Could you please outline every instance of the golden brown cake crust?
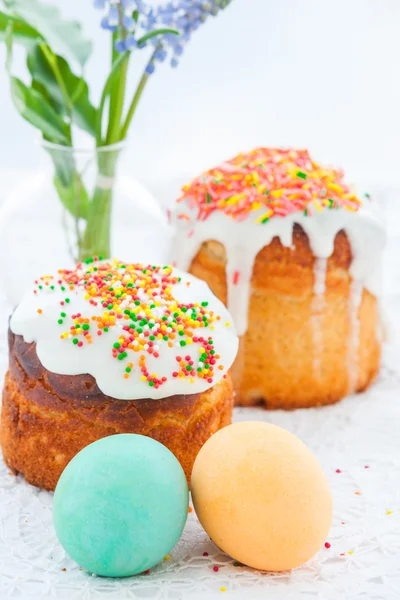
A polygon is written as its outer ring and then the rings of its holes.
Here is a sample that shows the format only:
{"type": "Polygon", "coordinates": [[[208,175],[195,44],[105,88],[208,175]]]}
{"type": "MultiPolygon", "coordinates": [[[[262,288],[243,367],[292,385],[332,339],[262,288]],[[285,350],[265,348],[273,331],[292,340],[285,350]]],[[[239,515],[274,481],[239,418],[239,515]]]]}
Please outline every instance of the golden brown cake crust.
{"type": "Polygon", "coordinates": [[[179,460],[189,482],[193,463],[201,447],[211,435],[231,422],[233,402],[233,389],[229,374],[217,385],[203,393],[195,395],[177,395],[164,399],[118,400],[104,395],[99,389],[93,377],[89,375],[66,376],[53,373],[44,368],[37,356],[35,344],[28,344],[19,336],[9,331],[9,370],[6,376],[3,394],[0,437],[4,460],[14,473],[22,473],[29,483],[53,491],[65,466],[82,448],[103,437],[121,433],[135,433],[152,437],[167,446],[179,460]]]}
{"type": "MultiPolygon", "coordinates": [[[[293,248],[284,247],[277,237],[260,251],[255,260],[251,282],[248,330],[241,338],[239,352],[231,371],[237,394],[237,404],[252,405],[262,401],[269,408],[289,408],[306,407],[334,403],[349,393],[351,385],[348,366],[349,341],[351,337],[349,306],[351,279],[349,271],[352,259],[351,247],[345,231],[340,231],[335,238],[334,251],[328,261],[324,305],[321,321],[322,343],[321,368],[318,376],[314,369],[315,348],[311,323],[313,295],[315,258],[310,247],[308,236],[298,224],[293,229],[293,248]]],[[[379,369],[381,345],[377,335],[379,324],[379,313],[376,298],[364,289],[358,315],[360,322],[357,376],[354,391],[361,391],[367,387],[379,369]]],[[[227,304],[226,255],[224,245],[211,239],[203,244],[191,264],[190,272],[207,283],[218,298],[227,304]]]]}

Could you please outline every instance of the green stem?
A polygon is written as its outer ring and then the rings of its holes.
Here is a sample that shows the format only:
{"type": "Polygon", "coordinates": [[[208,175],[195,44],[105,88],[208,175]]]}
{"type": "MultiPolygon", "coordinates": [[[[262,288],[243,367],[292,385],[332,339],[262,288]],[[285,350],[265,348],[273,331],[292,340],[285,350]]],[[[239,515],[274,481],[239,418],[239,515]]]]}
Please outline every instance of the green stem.
{"type": "Polygon", "coordinates": [[[149,77],[145,72],[141,78],[131,103],[129,107],[125,121],[121,129],[120,134],[120,139],[125,139],[130,126],[131,121],[141,96],[149,77]]]}
{"type": "Polygon", "coordinates": [[[88,219],[83,239],[79,248],[79,260],[82,261],[94,255],[101,256],[104,258],[110,257],[110,229],[113,189],[102,189],[97,187],[93,195],[91,206],[95,206],[95,210],[91,212],[88,219]]]}
{"type": "Polygon", "coordinates": [[[108,77],[105,84],[103,89],[99,106],[96,117],[96,143],[97,147],[102,146],[102,127],[103,113],[106,101],[116,81],[116,75],[119,71],[119,65],[124,61],[128,61],[129,56],[128,53],[119,54],[108,77]]]}
{"type": "Polygon", "coordinates": [[[112,201],[113,193],[112,180],[115,175],[116,165],[119,154],[119,150],[111,150],[98,153],[98,169],[99,177],[106,178],[110,180],[111,187],[104,187],[104,183],[98,182],[91,201],[89,207],[86,226],[79,252],[79,259],[84,260],[89,257],[95,255],[100,255],[106,258],[110,256],[110,239],[111,219],[112,201]]]}
{"type": "Polygon", "coordinates": [[[118,38],[119,32],[119,30],[116,31],[112,33],[112,40],[111,59],[111,69],[113,65],[118,56],[118,53],[115,47],[116,42],[118,38]]]}
{"type": "MultiPolygon", "coordinates": [[[[120,140],[125,139],[130,126],[131,121],[137,107],[139,101],[144,90],[146,84],[150,76],[144,71],[130,105],[123,125],[120,132],[120,140]]],[[[158,50],[160,46],[157,46],[151,56],[148,65],[153,61],[158,50]]]]}
{"type": "MultiPolygon", "coordinates": [[[[106,139],[106,144],[112,144],[119,141],[120,124],[122,116],[124,104],[126,84],[126,79],[129,59],[129,55],[128,53],[126,61],[121,65],[120,76],[118,84],[112,91],[110,98],[108,129],[106,139]]],[[[117,53],[115,49],[115,44],[117,36],[121,36],[121,40],[126,38],[126,31],[122,25],[123,15],[123,10],[121,5],[119,5],[119,24],[118,31],[112,37],[112,65],[117,59],[117,53]]]]}
{"type": "Polygon", "coordinates": [[[109,122],[106,140],[106,144],[110,145],[119,141],[120,125],[123,109],[125,95],[126,79],[129,56],[128,55],[126,60],[121,67],[119,83],[115,95],[113,94],[110,99],[110,109],[109,122]],[[114,96],[114,100],[112,103],[111,101],[114,96]]]}
{"type": "MultiPolygon", "coordinates": [[[[112,33],[111,40],[112,45],[111,50],[111,72],[117,57],[117,53],[115,48],[115,44],[118,38],[119,32],[119,28],[117,31],[112,33]]],[[[111,122],[112,116],[115,112],[116,98],[115,94],[112,93],[110,96],[109,105],[109,123],[111,122]]]]}
{"type": "MultiPolygon", "coordinates": [[[[115,84],[111,73],[104,87],[97,116],[96,131],[96,140],[99,147],[102,142],[102,134],[101,130],[102,116],[106,100],[111,88],[108,130],[106,138],[106,144],[113,144],[125,138],[127,133],[134,113],[149,77],[145,70],[142,76],[127,112],[125,120],[121,127],[121,122],[123,110],[126,84],[126,79],[130,52],[124,56],[115,57],[113,48],[113,68],[119,59],[124,61],[120,67],[118,86],[111,87],[115,84]]],[[[94,255],[100,255],[105,258],[110,256],[110,245],[111,213],[113,189],[105,189],[98,185],[95,190],[89,209],[86,227],[79,253],[79,259],[83,260],[94,255]]],[[[105,152],[98,155],[98,168],[100,176],[104,176],[110,178],[114,178],[118,151],[110,151],[109,155],[105,152]]],[[[153,61],[158,47],[154,51],[149,62],[153,61]]]]}

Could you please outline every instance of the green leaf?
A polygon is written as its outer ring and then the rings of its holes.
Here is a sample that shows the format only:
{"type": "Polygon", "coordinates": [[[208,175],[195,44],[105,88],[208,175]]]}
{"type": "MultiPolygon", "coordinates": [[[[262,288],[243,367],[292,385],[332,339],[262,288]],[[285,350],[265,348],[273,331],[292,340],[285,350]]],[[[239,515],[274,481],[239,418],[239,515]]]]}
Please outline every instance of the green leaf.
{"type": "Polygon", "coordinates": [[[70,133],[66,124],[57,113],[41,94],[36,90],[28,87],[19,79],[15,77],[10,77],[11,89],[11,93],[14,104],[21,115],[29,122],[40,130],[45,137],[53,142],[65,145],[71,145],[70,133]]]}
{"type": "Polygon", "coordinates": [[[4,0],[6,5],[14,15],[19,17],[28,23],[30,27],[36,29],[52,48],[55,54],[63,56],[67,59],[72,59],[82,66],[85,64],[92,50],[92,43],[84,38],[80,24],[75,21],[68,21],[63,18],[58,7],[47,4],[43,4],[38,0],[4,0]]]}
{"type": "Polygon", "coordinates": [[[78,173],[75,172],[72,179],[68,185],[64,185],[59,173],[56,174],[54,178],[54,183],[60,199],[63,204],[73,217],[86,219],[87,217],[89,202],[89,198],[86,190],[78,173]]]}
{"type": "Polygon", "coordinates": [[[86,81],[73,73],[65,59],[60,56],[54,55],[48,45],[41,43],[32,48],[28,54],[27,65],[33,79],[43,85],[51,99],[53,106],[57,106],[63,116],[68,116],[72,113],[74,123],[94,137],[96,121],[96,110],[89,100],[89,90],[86,81]]]}
{"type": "Polygon", "coordinates": [[[114,85],[119,78],[120,73],[122,68],[129,59],[129,51],[121,53],[114,62],[111,70],[105,83],[102,94],[96,120],[96,136],[97,146],[101,145],[102,141],[102,117],[105,103],[107,98],[110,94],[112,90],[114,85]]]}
{"type": "Polygon", "coordinates": [[[44,85],[34,79],[32,79],[31,87],[38,92],[44,97],[48,104],[50,104],[58,114],[62,114],[62,106],[56,102],[55,102],[54,98],[50,97],[47,90],[44,85]]]}
{"type": "Polygon", "coordinates": [[[144,44],[145,42],[154,37],[158,35],[169,34],[180,35],[180,32],[174,29],[166,28],[162,28],[160,29],[151,31],[143,36],[138,41],[138,45],[144,44]]]}
{"type": "Polygon", "coordinates": [[[22,44],[28,48],[34,45],[38,39],[43,39],[39,32],[28,24],[22,19],[13,16],[0,11],[0,41],[4,41],[6,36],[7,28],[11,22],[13,29],[13,40],[18,43],[22,44]]]}
{"type": "Polygon", "coordinates": [[[61,106],[55,102],[54,103],[54,99],[50,97],[45,87],[40,82],[35,80],[36,79],[32,79],[32,83],[31,85],[33,90],[35,90],[41,94],[48,104],[52,104],[51,105],[58,114],[61,114],[61,110],[62,110],[61,106]]]}

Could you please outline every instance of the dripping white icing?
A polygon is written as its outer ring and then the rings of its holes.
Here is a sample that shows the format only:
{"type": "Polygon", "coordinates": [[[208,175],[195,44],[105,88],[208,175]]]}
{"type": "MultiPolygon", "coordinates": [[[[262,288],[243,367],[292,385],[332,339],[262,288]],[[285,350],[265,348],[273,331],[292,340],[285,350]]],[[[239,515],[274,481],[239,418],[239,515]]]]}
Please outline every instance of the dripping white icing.
{"type": "MultiPolygon", "coordinates": [[[[189,198],[184,201],[184,208],[189,217],[189,221],[178,219],[174,214],[172,219],[177,229],[172,251],[172,258],[181,269],[188,270],[193,259],[203,242],[210,240],[218,241],[224,245],[227,257],[228,307],[234,319],[239,336],[246,333],[249,298],[249,286],[254,262],[259,251],[277,236],[285,247],[292,247],[293,224],[299,224],[307,234],[313,254],[320,259],[325,259],[333,254],[335,236],[341,230],[345,231],[351,244],[353,259],[350,269],[350,274],[374,295],[379,296],[381,292],[381,261],[382,251],[385,241],[385,228],[377,206],[372,202],[365,202],[356,213],[345,209],[323,209],[312,216],[306,216],[301,212],[291,213],[284,217],[275,216],[263,225],[255,222],[266,210],[254,211],[244,220],[238,222],[218,209],[210,214],[207,219],[199,222],[196,218],[197,210],[189,198]]],[[[178,210],[182,213],[182,203],[178,210]]]]}
{"type": "Polygon", "coordinates": [[[359,309],[361,304],[363,292],[363,283],[355,279],[351,283],[348,302],[349,322],[349,334],[347,358],[347,364],[349,384],[349,393],[356,391],[358,381],[359,367],[359,340],[360,328],[359,309]]]}
{"type": "MultiPolygon", "coordinates": [[[[193,276],[174,268],[173,275],[182,279],[171,287],[174,299],[183,304],[208,302],[207,308],[221,318],[213,322],[212,327],[203,327],[194,330],[196,336],[198,331],[204,336],[212,336],[215,350],[221,357],[218,362],[224,369],[215,369],[212,384],[206,378],[194,377],[192,383],[188,377],[172,377],[172,372],[180,370],[176,357],[189,355],[196,368],[202,343],[195,342],[182,348],[176,338],[172,348],[163,340],[157,340],[159,358],[142,351],[136,353],[130,350],[128,359],[121,361],[112,357],[113,345],[124,332],[122,328],[124,324],[122,317],[105,335],[93,336],[93,343],[78,348],[70,339],[59,339],[62,331],[69,331],[73,323],[72,314],[81,313],[83,317],[99,316],[104,313],[104,307],[91,305],[85,297],[86,289],[78,284],[72,291],[64,292],[57,285],[53,291],[43,286],[41,293],[28,293],[16,309],[10,321],[10,327],[14,334],[22,335],[26,343],[36,342],[37,355],[45,368],[54,373],[65,375],[89,374],[94,377],[100,390],[106,395],[119,399],[163,398],[177,394],[194,394],[203,392],[219,382],[232,364],[237,352],[238,342],[231,316],[223,304],[211,292],[207,284],[193,276]],[[157,373],[157,377],[167,377],[167,381],[157,389],[142,380],[142,374],[138,365],[140,355],[145,355],[149,373],[157,373]],[[123,378],[127,360],[134,363],[129,378],[123,378]],[[61,311],[67,313],[62,326],[58,323],[61,311]],[[68,293],[69,305],[59,306],[68,293]]],[[[151,305],[153,301],[140,288],[138,294],[146,305],[151,305]]],[[[161,302],[160,308],[149,308],[161,318],[163,309],[169,306],[162,303],[162,298],[158,297],[161,302]]],[[[57,273],[55,281],[61,278],[57,273]]]]}
{"type": "Polygon", "coordinates": [[[316,258],[313,271],[314,275],[313,298],[311,308],[311,323],[314,349],[313,356],[313,364],[314,374],[318,377],[320,376],[321,360],[323,349],[323,339],[322,322],[325,303],[326,279],[328,259],[324,258],[316,258]]]}

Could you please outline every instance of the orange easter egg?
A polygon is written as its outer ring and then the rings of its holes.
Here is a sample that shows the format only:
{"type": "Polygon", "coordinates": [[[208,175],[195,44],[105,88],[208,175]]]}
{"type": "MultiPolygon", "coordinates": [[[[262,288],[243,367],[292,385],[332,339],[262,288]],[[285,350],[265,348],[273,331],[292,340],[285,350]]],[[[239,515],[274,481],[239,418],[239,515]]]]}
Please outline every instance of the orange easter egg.
{"type": "Polygon", "coordinates": [[[243,564],[262,570],[281,571],[294,568],[309,560],[321,547],[329,532],[332,518],[332,498],[329,484],[319,463],[312,453],[297,437],[280,427],[262,422],[240,422],[227,427],[213,435],[202,448],[194,464],[191,483],[193,503],[200,522],[211,539],[225,552],[243,564]]]}

